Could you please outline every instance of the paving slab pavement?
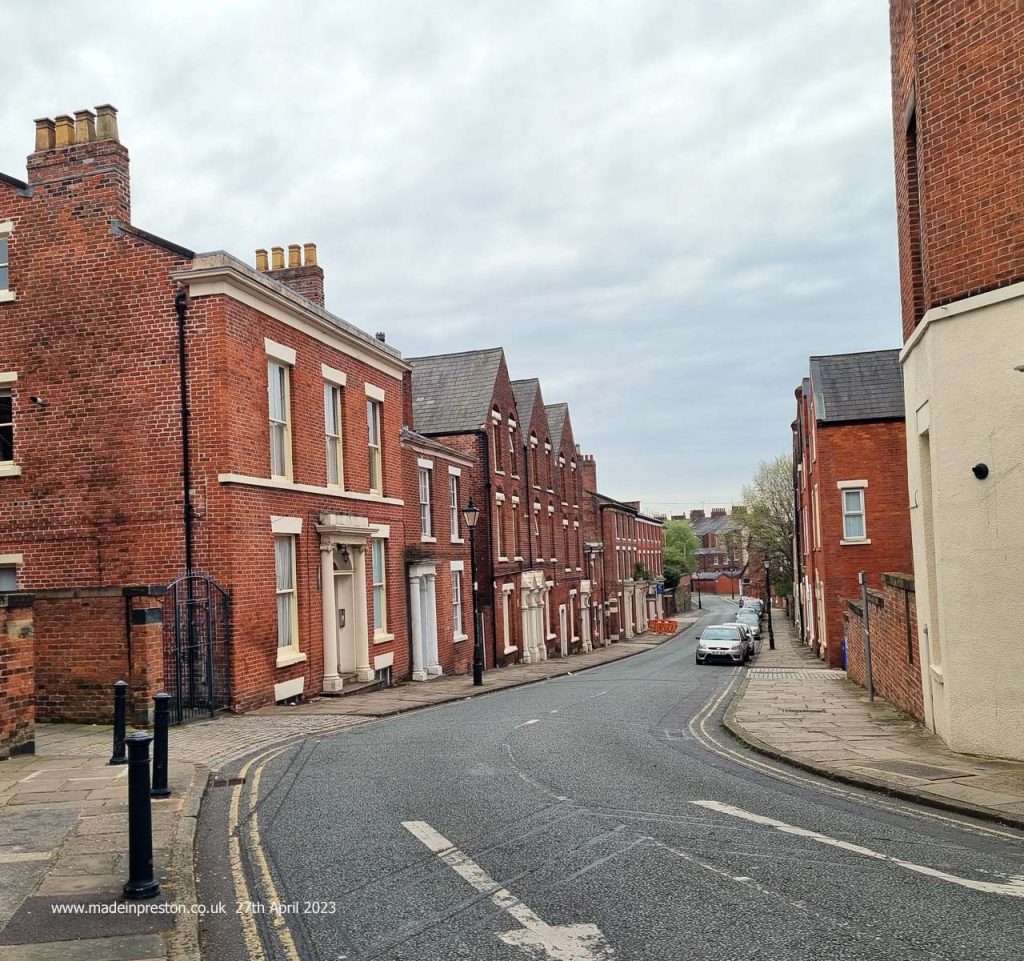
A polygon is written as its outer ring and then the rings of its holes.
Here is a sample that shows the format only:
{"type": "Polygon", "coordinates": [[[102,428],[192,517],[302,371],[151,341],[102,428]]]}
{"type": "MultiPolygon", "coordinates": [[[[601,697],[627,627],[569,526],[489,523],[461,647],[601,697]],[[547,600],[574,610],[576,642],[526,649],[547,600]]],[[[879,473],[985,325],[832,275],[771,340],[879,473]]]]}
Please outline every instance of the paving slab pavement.
{"type": "Polygon", "coordinates": [[[775,621],[776,651],[764,647],[754,668],[749,669],[725,716],[724,725],[738,738],[760,752],[812,772],[924,804],[1024,828],[1024,763],[956,753],[918,722],[879,697],[869,702],[866,691],[848,680],[845,671],[831,669],[801,644],[792,624],[781,614],[775,621]]]}
{"type": "MultiPolygon", "coordinates": [[[[160,958],[199,959],[197,914],[126,913],[122,890],[127,877],[127,765],[109,766],[113,729],[104,725],[38,724],[35,755],[22,755],[0,762],[0,961],[148,961],[160,958]]],[[[378,718],[575,673],[646,651],[676,635],[646,634],[589,653],[487,672],[484,687],[473,687],[471,677],[449,677],[339,698],[321,698],[297,707],[276,706],[236,716],[223,716],[170,729],[169,744],[171,798],[152,801],[154,871],[162,886],[160,898],[148,904],[195,905],[194,844],[199,807],[212,774],[247,755],[304,736],[342,731],[378,718]]],[[[676,618],[681,631],[699,619],[700,611],[676,618]]]]}

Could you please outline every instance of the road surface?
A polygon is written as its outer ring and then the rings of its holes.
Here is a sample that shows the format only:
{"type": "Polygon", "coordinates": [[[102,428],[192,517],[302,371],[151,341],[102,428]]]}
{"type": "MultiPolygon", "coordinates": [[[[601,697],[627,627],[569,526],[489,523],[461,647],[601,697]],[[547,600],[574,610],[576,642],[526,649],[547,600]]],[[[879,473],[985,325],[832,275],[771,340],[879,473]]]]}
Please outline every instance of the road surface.
{"type": "MultiPolygon", "coordinates": [[[[312,738],[257,758],[246,767],[244,786],[212,790],[201,819],[200,894],[204,900],[252,901],[255,912],[204,921],[205,957],[232,958],[524,961],[806,959],[950,959],[1020,959],[1024,917],[1024,835],[832,783],[767,760],[737,745],[719,723],[744,669],[693,663],[698,626],[653,651],[580,674],[376,722],[337,736],[312,738]]],[[[705,624],[724,620],[734,606],[726,599],[705,596],[705,624]]]]}

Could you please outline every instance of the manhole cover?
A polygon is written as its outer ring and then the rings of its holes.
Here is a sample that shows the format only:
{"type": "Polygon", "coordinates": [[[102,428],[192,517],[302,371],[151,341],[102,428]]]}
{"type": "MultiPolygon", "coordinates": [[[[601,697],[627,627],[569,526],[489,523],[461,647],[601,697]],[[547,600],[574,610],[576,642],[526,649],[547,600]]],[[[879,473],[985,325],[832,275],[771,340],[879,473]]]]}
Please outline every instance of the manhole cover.
{"type": "Polygon", "coordinates": [[[904,775],[931,780],[948,779],[967,776],[972,772],[954,770],[908,761],[892,760],[894,761],[884,761],[864,766],[873,770],[904,775]]]}

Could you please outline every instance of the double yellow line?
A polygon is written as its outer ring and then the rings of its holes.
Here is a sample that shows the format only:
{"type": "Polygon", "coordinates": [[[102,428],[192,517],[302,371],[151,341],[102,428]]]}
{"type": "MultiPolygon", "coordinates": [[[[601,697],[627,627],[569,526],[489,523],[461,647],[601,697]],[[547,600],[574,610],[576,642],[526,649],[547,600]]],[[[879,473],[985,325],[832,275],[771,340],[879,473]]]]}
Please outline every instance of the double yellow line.
{"type": "MultiPolygon", "coordinates": [[[[246,831],[248,845],[259,884],[255,899],[246,878],[242,855],[242,829],[240,815],[244,782],[234,787],[229,809],[228,828],[229,860],[237,902],[241,905],[253,904],[263,893],[273,905],[281,902],[260,840],[258,815],[256,808],[262,774],[267,765],[279,755],[295,745],[289,744],[263,753],[248,761],[237,776],[247,781],[250,768],[254,771],[248,796],[246,831]]],[[[268,961],[255,917],[250,910],[238,910],[247,954],[252,961],[268,961]]],[[[271,930],[284,957],[292,961],[301,961],[283,912],[269,912],[271,930]]]]}

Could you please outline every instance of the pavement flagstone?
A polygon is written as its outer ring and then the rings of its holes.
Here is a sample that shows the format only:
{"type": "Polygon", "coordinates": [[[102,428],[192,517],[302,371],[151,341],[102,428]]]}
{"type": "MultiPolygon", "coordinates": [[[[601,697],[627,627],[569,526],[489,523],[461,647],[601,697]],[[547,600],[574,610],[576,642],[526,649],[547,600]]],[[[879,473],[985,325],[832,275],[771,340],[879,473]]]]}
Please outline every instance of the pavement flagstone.
{"type": "Polygon", "coordinates": [[[930,805],[957,811],[1024,828],[1024,763],[955,753],[917,721],[880,698],[869,702],[866,691],[848,680],[845,671],[829,668],[802,645],[791,622],[781,615],[775,619],[776,650],[763,649],[744,681],[725,716],[724,724],[735,736],[760,752],[822,775],[930,805]]]}

